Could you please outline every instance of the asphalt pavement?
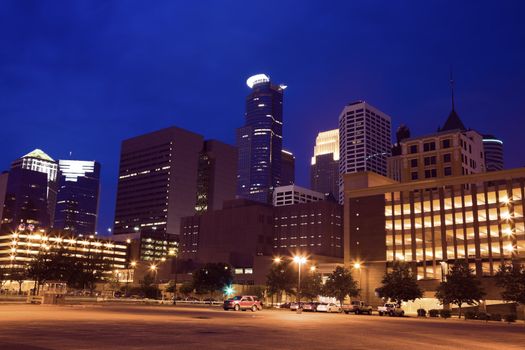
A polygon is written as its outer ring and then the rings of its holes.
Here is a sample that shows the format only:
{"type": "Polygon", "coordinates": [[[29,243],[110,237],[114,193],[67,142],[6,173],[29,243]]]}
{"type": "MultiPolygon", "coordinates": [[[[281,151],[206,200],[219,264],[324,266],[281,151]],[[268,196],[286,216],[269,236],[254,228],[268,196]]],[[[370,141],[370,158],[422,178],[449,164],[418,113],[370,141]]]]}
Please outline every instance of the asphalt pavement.
{"type": "Polygon", "coordinates": [[[450,319],[419,319],[415,317],[398,318],[358,315],[307,313],[298,314],[282,310],[265,310],[257,312],[225,311],[216,307],[118,305],[107,304],[50,306],[25,305],[0,305],[0,350],[87,349],[257,349],[424,349],[468,349],[483,350],[485,349],[525,349],[525,325],[450,319]]]}

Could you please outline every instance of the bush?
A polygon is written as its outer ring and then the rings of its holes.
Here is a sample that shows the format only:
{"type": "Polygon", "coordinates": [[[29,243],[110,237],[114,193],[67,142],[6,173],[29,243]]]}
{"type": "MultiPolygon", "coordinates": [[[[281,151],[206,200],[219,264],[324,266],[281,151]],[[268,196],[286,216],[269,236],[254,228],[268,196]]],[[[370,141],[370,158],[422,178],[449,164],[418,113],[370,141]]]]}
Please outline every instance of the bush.
{"type": "Polygon", "coordinates": [[[491,314],[490,315],[490,320],[493,321],[501,321],[502,319],[502,318],[501,314],[495,313],[491,314]]]}
{"type": "Polygon", "coordinates": [[[441,311],[440,309],[440,317],[445,319],[450,318],[452,313],[451,314],[451,310],[446,309],[442,309],[441,311]]]}
{"type": "Polygon", "coordinates": [[[417,310],[417,313],[418,317],[426,317],[427,312],[426,311],[425,309],[421,308],[417,310]]]}
{"type": "Polygon", "coordinates": [[[506,314],[504,318],[505,318],[505,321],[511,323],[516,322],[517,317],[516,314],[506,314]]]}
{"type": "Polygon", "coordinates": [[[469,310],[464,313],[465,319],[476,319],[477,317],[477,313],[475,311],[469,310]]]}
{"type": "Polygon", "coordinates": [[[476,318],[479,320],[483,320],[488,321],[490,318],[490,314],[489,314],[485,312],[478,312],[476,318]]]}
{"type": "Polygon", "coordinates": [[[438,317],[440,312],[440,310],[436,309],[433,309],[429,310],[429,316],[432,317],[438,317]]]}

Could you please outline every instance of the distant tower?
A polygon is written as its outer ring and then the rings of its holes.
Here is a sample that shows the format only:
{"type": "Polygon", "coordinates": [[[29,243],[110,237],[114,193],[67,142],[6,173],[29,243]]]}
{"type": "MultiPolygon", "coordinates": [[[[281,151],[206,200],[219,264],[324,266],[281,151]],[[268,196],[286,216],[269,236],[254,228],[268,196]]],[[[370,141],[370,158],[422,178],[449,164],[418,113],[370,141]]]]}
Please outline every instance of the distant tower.
{"type": "Polygon", "coordinates": [[[391,154],[391,117],[374,107],[364,101],[358,101],[345,106],[339,117],[340,154],[341,158],[339,164],[339,192],[340,196],[339,200],[342,205],[343,199],[343,175],[349,173],[371,171],[384,176],[387,176],[387,159],[391,154]]]}
{"type": "Polygon", "coordinates": [[[311,159],[310,177],[311,189],[314,191],[320,192],[326,195],[331,195],[336,201],[339,197],[339,160],[340,156],[339,149],[339,129],[335,129],[318,133],[318,134],[314,148],[313,156],[311,159]]]}
{"type": "Polygon", "coordinates": [[[69,231],[74,234],[79,235],[91,235],[95,233],[97,224],[99,203],[100,183],[100,164],[95,161],[67,160],[59,160],[59,173],[57,202],[54,221],[54,228],[69,231]]]}
{"type": "Polygon", "coordinates": [[[46,198],[50,223],[53,224],[57,195],[57,185],[58,163],[46,153],[39,149],[36,149],[31,152],[14,161],[11,166],[12,169],[19,168],[30,170],[46,174],[47,178],[46,198]]]}
{"type": "Polygon", "coordinates": [[[504,156],[503,141],[499,140],[494,135],[484,134],[483,137],[483,145],[486,171],[495,171],[504,169],[504,156]]]}
{"type": "Polygon", "coordinates": [[[248,78],[247,84],[251,91],[246,100],[245,125],[237,130],[237,142],[239,153],[237,183],[237,194],[240,197],[271,204],[273,188],[281,186],[282,166],[281,158],[282,144],[283,114],[283,93],[286,86],[282,85],[273,85],[267,75],[259,74],[248,78]]]}
{"type": "Polygon", "coordinates": [[[282,149],[281,170],[281,186],[291,185],[295,184],[295,157],[292,152],[282,149]]]}

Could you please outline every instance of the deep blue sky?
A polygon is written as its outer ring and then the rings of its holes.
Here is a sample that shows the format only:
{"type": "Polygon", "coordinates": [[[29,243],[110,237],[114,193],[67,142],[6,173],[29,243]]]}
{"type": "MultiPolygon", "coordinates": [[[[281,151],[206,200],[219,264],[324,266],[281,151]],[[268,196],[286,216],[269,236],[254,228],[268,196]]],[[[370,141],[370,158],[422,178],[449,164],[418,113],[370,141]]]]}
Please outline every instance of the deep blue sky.
{"type": "Polygon", "coordinates": [[[453,65],[456,82],[456,109],[468,127],[495,134],[505,141],[507,168],[525,165],[523,153],[525,117],[525,1],[368,1],[351,4],[347,1],[129,1],[0,1],[0,169],[8,169],[11,161],[36,148],[41,148],[56,159],[67,157],[70,150],[76,159],[96,159],[102,163],[102,192],[99,231],[106,231],[113,219],[120,143],[123,139],[172,125],[195,131],[207,137],[234,143],[235,128],[243,124],[244,98],[249,92],[244,80],[250,75],[263,72],[269,74],[274,82],[286,84],[284,119],[284,146],[297,154],[297,183],[308,186],[308,167],[316,132],[336,127],[339,112],[346,103],[363,98],[393,117],[394,131],[400,123],[407,123],[414,135],[432,132],[443,122],[450,110],[449,67],[453,65]]]}

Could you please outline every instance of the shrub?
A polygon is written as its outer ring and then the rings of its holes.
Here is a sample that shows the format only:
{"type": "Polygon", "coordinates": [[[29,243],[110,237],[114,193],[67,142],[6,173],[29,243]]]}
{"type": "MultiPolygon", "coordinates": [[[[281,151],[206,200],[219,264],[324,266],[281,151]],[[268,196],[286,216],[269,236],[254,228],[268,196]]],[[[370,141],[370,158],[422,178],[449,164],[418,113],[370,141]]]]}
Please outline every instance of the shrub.
{"type": "Polygon", "coordinates": [[[504,318],[505,318],[505,321],[511,323],[516,322],[517,317],[516,314],[506,314],[504,318]]]}
{"type": "Polygon", "coordinates": [[[488,321],[490,318],[490,314],[488,314],[485,312],[479,312],[478,311],[476,319],[477,318],[479,320],[484,320],[488,321]]]}
{"type": "Polygon", "coordinates": [[[490,320],[493,321],[501,321],[502,319],[502,318],[501,314],[495,313],[491,314],[490,315],[490,320]]]}
{"type": "Polygon", "coordinates": [[[429,310],[429,316],[432,317],[438,317],[439,315],[440,310],[436,309],[433,309],[429,310]]]}
{"type": "Polygon", "coordinates": [[[427,312],[426,311],[425,309],[421,308],[417,310],[417,313],[418,317],[426,317],[427,312]]]}
{"type": "Polygon", "coordinates": [[[442,318],[446,319],[451,317],[451,310],[446,309],[442,309],[441,311],[440,309],[440,314],[441,318],[442,318]]]}
{"type": "Polygon", "coordinates": [[[477,315],[475,311],[469,310],[464,313],[465,319],[476,319],[477,315]]]}

